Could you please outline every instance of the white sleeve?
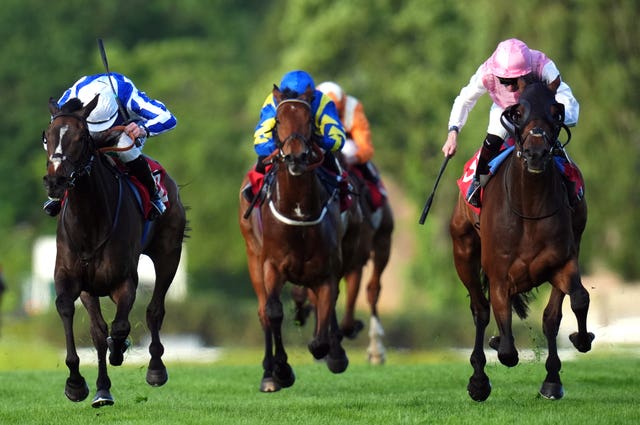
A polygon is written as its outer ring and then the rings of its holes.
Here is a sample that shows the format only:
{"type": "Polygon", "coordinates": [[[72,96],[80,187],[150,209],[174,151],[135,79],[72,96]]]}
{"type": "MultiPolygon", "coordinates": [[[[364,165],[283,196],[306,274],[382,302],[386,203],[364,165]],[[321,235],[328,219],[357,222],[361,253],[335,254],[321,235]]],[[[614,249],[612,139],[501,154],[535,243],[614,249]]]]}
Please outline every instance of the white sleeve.
{"type": "Polygon", "coordinates": [[[448,127],[456,126],[460,129],[463,127],[467,120],[469,114],[475,105],[477,101],[483,94],[487,93],[487,89],[483,85],[482,79],[481,66],[471,78],[467,86],[463,87],[454,101],[450,114],[448,127]]]}
{"type": "Polygon", "coordinates": [[[565,108],[565,117],[564,122],[567,126],[572,127],[576,125],[579,117],[579,104],[572,92],[570,88],[565,82],[561,82],[556,93],[555,97],[558,102],[563,104],[565,108]]]}

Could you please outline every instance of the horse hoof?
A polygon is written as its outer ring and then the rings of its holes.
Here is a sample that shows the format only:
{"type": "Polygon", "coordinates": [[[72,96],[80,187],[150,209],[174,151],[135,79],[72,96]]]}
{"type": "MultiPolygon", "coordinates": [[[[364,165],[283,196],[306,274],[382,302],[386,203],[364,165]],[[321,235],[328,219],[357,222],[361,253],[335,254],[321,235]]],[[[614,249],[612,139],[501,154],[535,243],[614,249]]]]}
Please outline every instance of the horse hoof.
{"type": "Polygon", "coordinates": [[[500,337],[498,336],[492,336],[489,340],[489,347],[497,351],[499,351],[498,350],[500,343],[500,337]]]}
{"type": "Polygon", "coordinates": [[[586,338],[582,337],[579,332],[574,332],[568,337],[578,351],[583,353],[587,352],[591,350],[591,344],[595,337],[594,333],[588,332],[586,338]]]}
{"type": "Polygon", "coordinates": [[[261,381],[260,390],[262,392],[276,392],[280,390],[281,388],[273,378],[265,378],[261,381]]]}
{"type": "Polygon", "coordinates": [[[342,332],[345,337],[352,340],[356,338],[360,332],[364,329],[364,324],[361,320],[356,320],[353,325],[353,326],[349,328],[343,327],[341,330],[342,332]]]}
{"type": "Polygon", "coordinates": [[[278,366],[277,364],[275,367],[272,376],[275,381],[280,388],[287,388],[292,386],[295,382],[295,374],[292,368],[287,364],[278,366]]]}
{"type": "Polygon", "coordinates": [[[348,357],[343,352],[343,355],[338,357],[333,357],[329,356],[326,360],[327,366],[332,373],[336,374],[344,372],[347,368],[349,363],[348,357]]]}
{"type": "Polygon", "coordinates": [[[508,367],[512,367],[516,366],[519,362],[519,357],[517,351],[516,351],[512,353],[503,354],[499,352],[498,354],[498,358],[500,362],[504,365],[508,367]]]}
{"type": "Polygon", "coordinates": [[[98,390],[92,402],[92,407],[97,408],[105,406],[110,406],[114,404],[114,400],[112,396],[108,390],[98,390]]]}
{"type": "Polygon", "coordinates": [[[562,398],[564,394],[563,387],[561,383],[556,383],[544,382],[539,392],[542,397],[549,400],[558,400],[562,398]]]}
{"type": "Polygon", "coordinates": [[[382,365],[384,364],[386,360],[386,356],[383,354],[369,354],[368,356],[368,360],[369,364],[374,365],[382,365]]]}
{"type": "Polygon", "coordinates": [[[474,401],[481,402],[485,401],[489,396],[491,392],[491,383],[487,377],[480,379],[475,379],[472,377],[469,381],[467,388],[468,394],[474,401]]]}
{"type": "Polygon", "coordinates": [[[320,360],[327,356],[329,352],[329,344],[325,342],[326,343],[321,343],[314,340],[307,345],[309,350],[316,360],[320,360]]]}
{"type": "Polygon", "coordinates": [[[147,383],[152,386],[158,387],[164,385],[168,380],[168,375],[165,367],[164,369],[159,369],[155,370],[149,369],[147,370],[146,379],[147,383]]]}
{"type": "Polygon", "coordinates": [[[85,400],[89,394],[89,387],[83,377],[82,380],[79,384],[75,384],[68,378],[65,387],[65,396],[70,400],[74,402],[79,402],[85,400]]]}
{"type": "Polygon", "coordinates": [[[123,364],[124,358],[123,354],[124,354],[131,344],[130,340],[126,339],[123,343],[121,349],[116,349],[115,342],[110,335],[107,339],[107,345],[110,352],[109,361],[112,366],[119,366],[123,364]]]}

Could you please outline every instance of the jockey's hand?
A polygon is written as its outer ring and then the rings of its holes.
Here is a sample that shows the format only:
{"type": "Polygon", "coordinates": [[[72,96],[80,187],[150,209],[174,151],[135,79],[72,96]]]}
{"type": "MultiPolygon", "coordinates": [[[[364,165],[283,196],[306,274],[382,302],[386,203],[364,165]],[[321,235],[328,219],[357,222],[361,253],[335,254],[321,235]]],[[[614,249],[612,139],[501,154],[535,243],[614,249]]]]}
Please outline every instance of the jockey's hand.
{"type": "Polygon", "coordinates": [[[442,148],[442,152],[443,152],[445,157],[448,156],[454,156],[457,150],[457,139],[458,133],[455,131],[450,131],[448,134],[447,140],[446,141],[442,148]]]}
{"type": "Polygon", "coordinates": [[[135,140],[135,139],[142,138],[146,138],[147,135],[145,130],[144,127],[135,122],[130,122],[132,123],[127,124],[124,131],[130,137],[135,140]]]}

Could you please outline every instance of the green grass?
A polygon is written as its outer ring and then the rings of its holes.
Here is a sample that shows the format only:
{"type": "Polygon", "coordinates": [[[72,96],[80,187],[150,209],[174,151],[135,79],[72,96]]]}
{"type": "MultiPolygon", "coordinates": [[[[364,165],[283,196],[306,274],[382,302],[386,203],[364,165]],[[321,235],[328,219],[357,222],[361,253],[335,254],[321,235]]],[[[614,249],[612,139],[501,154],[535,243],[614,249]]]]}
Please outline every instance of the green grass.
{"type": "MultiPolygon", "coordinates": [[[[640,394],[640,360],[637,349],[620,352],[598,350],[563,363],[562,376],[565,388],[565,398],[557,402],[538,398],[537,392],[544,376],[544,360],[524,361],[510,369],[491,361],[486,368],[493,385],[493,392],[485,403],[471,401],[466,392],[466,384],[471,371],[466,352],[461,356],[452,352],[422,353],[390,351],[387,365],[377,367],[366,364],[362,352],[349,351],[351,363],[345,374],[332,375],[323,363],[314,362],[304,349],[290,349],[290,361],[298,377],[295,385],[278,393],[264,394],[257,391],[261,375],[260,350],[227,349],[217,363],[202,365],[168,364],[170,379],[164,387],[152,388],[145,383],[146,366],[128,366],[109,369],[116,405],[95,410],[89,404],[95,390],[96,367],[89,364],[82,365],[81,369],[91,388],[91,395],[84,402],[72,403],[62,394],[68,371],[59,352],[49,369],[0,368],[0,424],[106,424],[290,424],[302,425],[323,424],[556,424],[617,424],[636,423],[640,410],[637,399],[640,394]]],[[[8,344],[4,340],[0,346],[0,354],[6,355],[8,344]]]]}

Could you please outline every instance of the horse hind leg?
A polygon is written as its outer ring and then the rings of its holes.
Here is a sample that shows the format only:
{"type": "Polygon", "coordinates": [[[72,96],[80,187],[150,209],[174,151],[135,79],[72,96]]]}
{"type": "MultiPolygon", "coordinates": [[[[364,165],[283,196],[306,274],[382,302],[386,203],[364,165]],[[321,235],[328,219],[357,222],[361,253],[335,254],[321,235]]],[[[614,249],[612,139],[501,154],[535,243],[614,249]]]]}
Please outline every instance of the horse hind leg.
{"type": "Polygon", "coordinates": [[[369,331],[369,345],[367,350],[369,363],[380,365],[385,363],[386,359],[386,350],[382,341],[384,334],[384,330],[379,319],[377,307],[381,290],[381,276],[387,265],[390,256],[391,234],[391,230],[385,232],[379,232],[374,239],[373,262],[373,270],[367,288],[367,298],[370,308],[371,313],[369,331]]]}
{"type": "Polygon", "coordinates": [[[166,295],[175,276],[181,255],[181,246],[178,246],[171,255],[167,255],[160,259],[157,255],[151,257],[154,264],[156,278],[152,297],[147,307],[146,314],[146,320],[147,326],[150,332],[151,340],[149,347],[149,352],[151,357],[147,368],[146,379],[147,383],[152,386],[163,386],[168,380],[168,375],[166,367],[162,359],[164,352],[164,347],[160,338],[160,332],[166,312],[165,307],[166,295]]]}
{"type": "Polygon", "coordinates": [[[364,323],[360,320],[355,319],[355,306],[360,287],[362,275],[362,268],[360,268],[347,273],[344,277],[346,285],[346,294],[345,313],[340,324],[340,329],[344,336],[350,339],[355,339],[360,332],[364,329],[364,323]]]}
{"type": "Polygon", "coordinates": [[[110,392],[111,382],[107,370],[106,356],[108,328],[101,311],[100,301],[98,297],[92,296],[85,292],[81,293],[81,300],[89,315],[91,323],[90,330],[93,342],[97,352],[98,364],[98,375],[96,381],[96,394],[92,401],[92,406],[96,408],[115,404],[114,400],[110,392]]]}

